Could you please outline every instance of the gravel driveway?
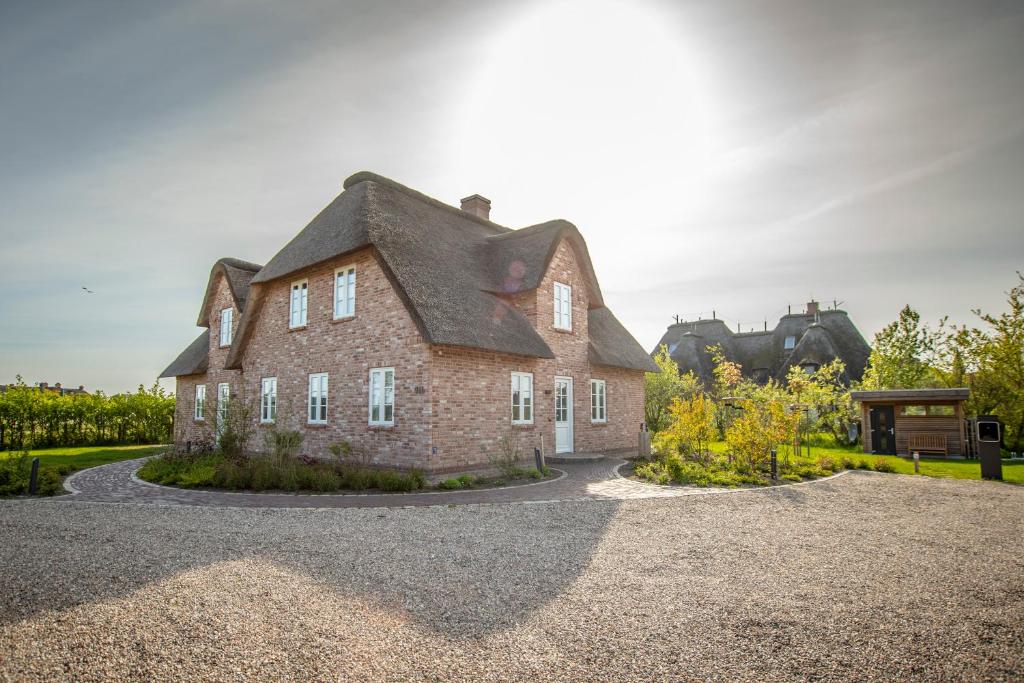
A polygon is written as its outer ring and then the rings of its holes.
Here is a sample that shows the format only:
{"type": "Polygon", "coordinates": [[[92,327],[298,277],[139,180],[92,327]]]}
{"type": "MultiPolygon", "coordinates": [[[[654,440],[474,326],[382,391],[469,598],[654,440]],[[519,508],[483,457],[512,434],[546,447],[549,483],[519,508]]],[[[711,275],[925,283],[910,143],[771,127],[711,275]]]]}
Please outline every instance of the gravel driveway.
{"type": "Polygon", "coordinates": [[[855,473],[817,484],[732,495],[399,509],[255,509],[33,501],[0,503],[0,678],[11,680],[578,680],[582,681],[855,679],[860,680],[1019,680],[1024,674],[1024,488],[994,483],[855,473]]]}

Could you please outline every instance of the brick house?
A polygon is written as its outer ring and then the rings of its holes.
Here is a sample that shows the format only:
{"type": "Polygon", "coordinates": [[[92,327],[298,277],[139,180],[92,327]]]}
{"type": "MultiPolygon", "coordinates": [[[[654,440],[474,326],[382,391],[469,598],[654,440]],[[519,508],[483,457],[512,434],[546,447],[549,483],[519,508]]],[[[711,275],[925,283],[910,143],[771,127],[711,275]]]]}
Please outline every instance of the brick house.
{"type": "Polygon", "coordinates": [[[605,306],[583,237],[574,225],[561,219],[513,231],[489,221],[489,201],[477,195],[464,199],[459,210],[378,175],[362,172],[347,178],[343,191],[265,266],[225,257],[212,267],[197,325],[207,329],[160,375],[177,379],[176,443],[211,442],[218,412],[229,399],[251,401],[257,422],[251,450],[263,450],[260,431],[276,427],[302,431],[306,455],[326,455],[330,444],[345,440],[370,452],[377,464],[439,473],[485,466],[504,435],[512,433],[527,453],[544,440],[545,452],[606,452],[633,448],[644,416],[644,371],[657,370],[645,351],[605,306]]]}

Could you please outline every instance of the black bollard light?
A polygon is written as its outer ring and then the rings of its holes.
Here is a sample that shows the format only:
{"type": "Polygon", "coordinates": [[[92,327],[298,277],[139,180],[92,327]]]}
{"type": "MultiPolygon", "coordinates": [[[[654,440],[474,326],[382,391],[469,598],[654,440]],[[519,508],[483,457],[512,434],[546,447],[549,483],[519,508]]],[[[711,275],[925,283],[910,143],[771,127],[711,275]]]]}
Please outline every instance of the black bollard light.
{"type": "Polygon", "coordinates": [[[34,457],[31,464],[30,478],[29,482],[28,491],[29,495],[34,495],[37,491],[37,486],[38,472],[40,461],[40,457],[34,457]]]}
{"type": "Polygon", "coordinates": [[[771,477],[773,481],[777,481],[778,479],[777,454],[776,449],[772,449],[770,455],[770,459],[771,477]]]}
{"type": "Polygon", "coordinates": [[[535,457],[536,468],[539,472],[543,473],[545,468],[544,457],[542,453],[540,448],[535,447],[534,451],[535,457]]]}

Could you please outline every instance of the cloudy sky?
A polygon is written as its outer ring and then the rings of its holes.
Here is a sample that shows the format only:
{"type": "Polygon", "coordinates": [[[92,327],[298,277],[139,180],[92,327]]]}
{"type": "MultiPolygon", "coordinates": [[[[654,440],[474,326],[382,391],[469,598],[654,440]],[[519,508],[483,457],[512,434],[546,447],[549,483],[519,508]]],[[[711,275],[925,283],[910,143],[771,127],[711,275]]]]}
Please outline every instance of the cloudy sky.
{"type": "Polygon", "coordinates": [[[493,199],[492,219],[514,228],[561,216],[581,227],[610,306],[646,348],[655,344],[672,317],[718,316],[747,330],[813,298],[841,301],[868,339],[908,302],[929,319],[969,320],[971,307],[999,310],[1024,261],[1024,6],[1017,0],[776,0],[477,2],[466,0],[399,1],[1,2],[0,12],[0,383],[15,377],[118,391],[151,381],[196,334],[194,325],[210,265],[223,255],[264,263],[340,191],[345,176],[371,169],[450,203],[475,192],[493,199]]]}

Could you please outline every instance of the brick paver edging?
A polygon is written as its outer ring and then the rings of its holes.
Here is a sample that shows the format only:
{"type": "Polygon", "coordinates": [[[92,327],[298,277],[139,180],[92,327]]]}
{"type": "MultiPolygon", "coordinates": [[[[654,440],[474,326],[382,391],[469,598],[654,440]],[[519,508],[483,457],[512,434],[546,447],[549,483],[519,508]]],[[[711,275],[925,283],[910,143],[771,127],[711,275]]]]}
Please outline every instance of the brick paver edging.
{"type": "Polygon", "coordinates": [[[80,471],[65,479],[65,487],[72,495],[37,500],[115,504],[171,505],[242,508],[305,508],[309,509],[445,507],[451,505],[536,504],[576,501],[615,501],[770,491],[791,486],[804,486],[826,482],[847,473],[846,471],[821,479],[770,487],[718,489],[655,485],[623,477],[618,470],[627,463],[614,457],[594,462],[564,465],[559,468],[560,476],[554,479],[511,487],[472,490],[379,494],[315,494],[259,493],[195,490],[163,486],[139,479],[135,472],[146,462],[144,458],[108,464],[80,471]]]}

